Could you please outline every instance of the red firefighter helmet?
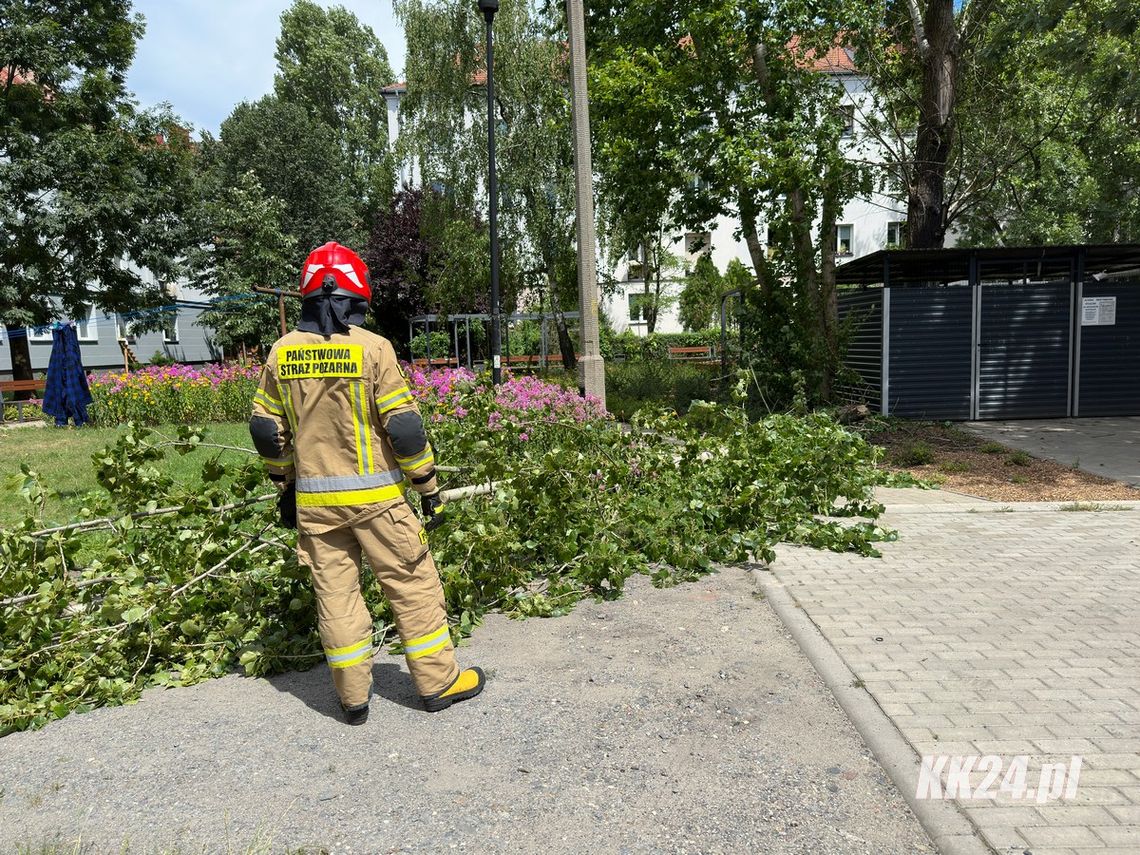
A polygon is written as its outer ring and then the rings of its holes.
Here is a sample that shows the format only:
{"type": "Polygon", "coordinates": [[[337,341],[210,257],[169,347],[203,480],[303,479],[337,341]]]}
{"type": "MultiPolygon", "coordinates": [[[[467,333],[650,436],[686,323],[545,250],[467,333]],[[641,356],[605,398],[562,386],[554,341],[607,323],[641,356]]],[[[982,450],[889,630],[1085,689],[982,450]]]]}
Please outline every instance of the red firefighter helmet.
{"type": "Polygon", "coordinates": [[[313,250],[309,255],[302,270],[300,288],[303,299],[324,294],[361,297],[370,303],[372,297],[368,269],[360,257],[350,249],[331,241],[313,250]]]}

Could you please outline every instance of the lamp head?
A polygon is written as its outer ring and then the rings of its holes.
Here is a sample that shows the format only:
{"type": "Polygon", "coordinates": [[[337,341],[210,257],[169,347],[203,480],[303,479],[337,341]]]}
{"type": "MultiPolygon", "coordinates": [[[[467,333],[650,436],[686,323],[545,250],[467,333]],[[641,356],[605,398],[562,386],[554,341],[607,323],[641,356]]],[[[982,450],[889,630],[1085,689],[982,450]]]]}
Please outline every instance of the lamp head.
{"type": "Polygon", "coordinates": [[[478,7],[483,14],[486,21],[490,24],[499,7],[499,0],[478,0],[478,7]]]}

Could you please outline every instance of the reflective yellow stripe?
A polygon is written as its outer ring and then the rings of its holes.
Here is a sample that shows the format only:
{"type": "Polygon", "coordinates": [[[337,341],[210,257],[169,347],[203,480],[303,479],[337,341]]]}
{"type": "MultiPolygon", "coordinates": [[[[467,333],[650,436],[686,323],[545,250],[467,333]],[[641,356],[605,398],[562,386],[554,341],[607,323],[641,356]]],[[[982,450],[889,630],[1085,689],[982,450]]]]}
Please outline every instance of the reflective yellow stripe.
{"type": "Polygon", "coordinates": [[[284,468],[292,467],[294,464],[294,458],[291,454],[289,457],[278,459],[273,459],[265,457],[261,458],[266,465],[284,468]]]}
{"type": "Polygon", "coordinates": [[[428,463],[434,463],[434,454],[429,444],[426,450],[417,457],[409,458],[396,458],[403,470],[413,470],[428,463]]]}
{"type": "Polygon", "coordinates": [[[370,422],[366,408],[366,397],[363,383],[359,380],[352,383],[351,393],[353,400],[353,415],[358,445],[357,452],[360,475],[370,474],[374,472],[373,456],[371,445],[370,422]]]}
{"type": "Polygon", "coordinates": [[[412,394],[409,387],[405,386],[376,400],[377,406],[381,414],[385,413],[413,400],[412,394]]]}
{"type": "Polygon", "coordinates": [[[357,462],[357,472],[362,475],[365,474],[365,461],[363,444],[362,439],[362,429],[360,411],[357,398],[357,384],[354,383],[350,385],[349,394],[352,400],[352,414],[354,430],[355,447],[357,462]]]}
{"type": "Polygon", "coordinates": [[[406,641],[404,647],[406,658],[414,660],[434,654],[445,648],[450,641],[450,634],[447,624],[430,634],[406,641]]]}
{"type": "Polygon", "coordinates": [[[292,398],[291,392],[288,386],[284,385],[280,387],[282,394],[286,417],[289,423],[291,430],[295,438],[297,433],[297,420],[292,398]]]}
{"type": "Polygon", "coordinates": [[[360,665],[360,662],[365,662],[372,653],[372,647],[368,649],[356,657],[350,659],[346,659],[342,662],[340,661],[327,663],[329,668],[350,668],[354,665],[360,665]]]}
{"type": "Polygon", "coordinates": [[[366,504],[400,498],[404,495],[405,484],[399,484],[370,489],[329,492],[307,493],[297,492],[297,506],[306,507],[349,506],[366,504]]]}
{"type": "Polygon", "coordinates": [[[328,656],[336,657],[355,652],[367,647],[371,647],[371,639],[370,637],[349,646],[334,648],[324,648],[324,652],[328,656]]]}
{"type": "Polygon", "coordinates": [[[254,394],[254,401],[261,404],[266,410],[275,415],[284,415],[284,409],[281,402],[271,397],[268,393],[260,389],[254,394]]]}

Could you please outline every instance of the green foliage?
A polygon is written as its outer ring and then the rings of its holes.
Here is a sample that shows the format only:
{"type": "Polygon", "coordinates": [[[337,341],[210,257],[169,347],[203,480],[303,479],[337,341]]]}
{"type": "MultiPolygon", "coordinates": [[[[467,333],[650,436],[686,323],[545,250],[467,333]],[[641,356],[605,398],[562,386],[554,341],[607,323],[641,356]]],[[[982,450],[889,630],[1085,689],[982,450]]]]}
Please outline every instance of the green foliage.
{"type": "MultiPolygon", "coordinates": [[[[448,357],[451,353],[453,342],[450,336],[446,332],[433,331],[430,335],[430,350],[431,358],[435,359],[448,357]]],[[[411,351],[414,358],[428,358],[428,337],[421,333],[411,339],[411,351]]]]}
{"type": "MultiPolygon", "coordinates": [[[[169,303],[161,287],[179,272],[176,260],[187,244],[183,216],[193,197],[191,176],[192,148],[179,120],[165,109],[139,112],[123,83],[143,24],[126,0],[109,0],[95,4],[73,0],[49,3],[3,0],[0,4],[0,67],[4,81],[0,88],[0,280],[0,322],[12,328],[41,325],[57,317],[80,317],[81,306],[94,298],[103,310],[133,312],[169,303]],[[157,279],[140,275],[139,267],[148,268],[157,279]]],[[[10,337],[16,376],[31,376],[25,337],[10,337]]],[[[161,329],[167,316],[158,311],[138,326],[161,329]]]]}
{"type": "Polygon", "coordinates": [[[934,451],[925,441],[916,440],[899,449],[894,457],[896,463],[903,466],[919,466],[932,464],[936,458],[934,451]]]}
{"type": "MultiPolygon", "coordinates": [[[[561,614],[581,597],[616,598],[631,573],[649,573],[657,584],[672,584],[705,573],[715,561],[771,560],[773,544],[783,541],[874,555],[876,542],[892,536],[873,522],[883,509],[873,501],[876,451],[823,414],[749,419],[741,406],[700,405],[706,430],[698,430],[671,414],[648,412],[636,417],[630,431],[610,421],[578,421],[502,408],[486,383],[459,387],[458,398],[426,408],[435,443],[448,463],[459,468],[455,484],[496,483],[493,494],[450,503],[446,524],[431,537],[456,635],[465,634],[492,607],[516,616],[561,614]],[[444,415],[459,402],[466,413],[462,419],[444,415]]],[[[264,478],[256,462],[234,465],[206,449],[203,434],[186,428],[177,442],[160,442],[139,427],[94,456],[97,478],[106,493],[86,503],[76,525],[45,532],[39,518],[48,492],[27,466],[17,488],[29,508],[25,522],[0,532],[0,735],[94,707],[133,701],[148,686],[185,685],[239,668],[256,675],[315,664],[321,657],[311,588],[290,547],[293,535],[274,528],[272,503],[258,500],[264,478]],[[202,455],[202,483],[188,490],[166,475],[164,461],[169,453],[202,455]]],[[[390,613],[370,582],[365,591],[381,640],[389,635],[390,613]]]]}
{"type": "Polygon", "coordinates": [[[989,454],[1002,454],[1007,450],[1006,447],[999,443],[992,441],[987,441],[980,446],[979,449],[982,453],[989,454]]]}
{"type": "Polygon", "coordinates": [[[1009,455],[1005,460],[1005,465],[1024,467],[1030,465],[1033,461],[1033,457],[1026,452],[1018,450],[1009,455]]]}
{"type": "Polygon", "coordinates": [[[719,393],[714,390],[716,376],[719,372],[719,366],[700,366],[654,359],[620,363],[609,363],[606,367],[607,408],[619,418],[628,420],[639,410],[647,406],[667,407],[680,414],[688,412],[692,402],[715,400],[719,393]]]}
{"type": "Polygon", "coordinates": [[[839,365],[838,324],[834,296],[835,223],[847,200],[870,188],[868,171],[840,147],[844,132],[839,107],[845,92],[832,75],[818,72],[812,60],[835,46],[844,32],[877,26],[873,4],[758,3],[711,0],[680,5],[659,0],[636,0],[593,7],[589,29],[595,41],[590,83],[601,198],[625,220],[666,223],[672,229],[703,231],[720,215],[735,218],[750,255],[760,297],[751,301],[757,314],[741,316],[743,324],[765,322],[749,340],[760,376],[789,377],[797,370],[815,399],[827,400],[839,365]]]}
{"type": "MultiPolygon", "coordinates": [[[[361,190],[350,183],[350,168],[335,130],[310,113],[307,107],[270,94],[255,102],[239,104],[221,126],[219,144],[208,146],[209,163],[217,173],[216,180],[222,189],[236,183],[251,171],[266,194],[280,201],[282,209],[276,225],[294,238],[294,253],[301,256],[295,262],[298,272],[301,260],[313,248],[332,239],[350,246],[359,246],[364,235],[361,209],[361,190]]],[[[265,283],[277,288],[277,282],[265,283]]]]}
{"type": "MultiPolygon", "coordinates": [[[[721,343],[721,334],[719,329],[708,329],[697,332],[679,333],[657,333],[641,336],[629,330],[619,334],[604,331],[601,343],[602,355],[607,359],[618,358],[624,361],[655,360],[667,360],[669,356],[669,349],[675,347],[713,347],[718,354],[721,343]]],[[[729,339],[734,336],[730,332],[729,339]]]]}
{"type": "MultiPolygon", "coordinates": [[[[234,182],[215,185],[213,194],[207,194],[198,211],[203,242],[188,255],[196,286],[219,300],[202,314],[201,321],[212,329],[217,343],[233,355],[241,345],[269,347],[279,334],[279,309],[275,297],[253,293],[252,287],[274,287],[293,288],[302,257],[296,238],[286,230],[287,212],[283,200],[266,194],[253,171],[240,174],[234,182]]],[[[287,321],[295,325],[299,317],[299,300],[286,300],[287,321]]]]}
{"type": "Polygon", "coordinates": [[[679,317],[684,328],[689,331],[705,330],[711,326],[720,308],[720,301],[724,288],[724,279],[708,255],[702,255],[698,260],[692,272],[686,277],[684,288],[680,296],[679,317]]]}
{"type": "Polygon", "coordinates": [[[388,150],[387,103],[381,91],[395,81],[386,50],[370,26],[362,24],[352,12],[339,5],[326,9],[311,0],[297,0],[281,15],[281,30],[276,43],[277,73],[274,92],[285,102],[302,106],[334,131],[347,160],[348,178],[369,221],[392,194],[394,175],[388,150]]]}

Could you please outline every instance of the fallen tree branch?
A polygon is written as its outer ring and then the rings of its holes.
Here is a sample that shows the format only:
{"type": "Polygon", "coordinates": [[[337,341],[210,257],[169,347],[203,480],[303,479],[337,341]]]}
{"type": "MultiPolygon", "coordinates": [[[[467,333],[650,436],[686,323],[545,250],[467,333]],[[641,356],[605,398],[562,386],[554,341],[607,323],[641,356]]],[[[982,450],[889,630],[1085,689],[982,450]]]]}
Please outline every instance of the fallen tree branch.
{"type": "MultiPolygon", "coordinates": [[[[92,520],[55,527],[33,532],[29,536],[35,538],[41,538],[57,533],[69,531],[76,531],[113,525],[120,517],[105,517],[92,520]]],[[[240,502],[231,503],[213,508],[205,509],[210,513],[216,514],[277,499],[278,493],[273,493],[240,502]]],[[[129,515],[132,520],[146,518],[180,512],[186,508],[185,503],[184,505],[162,508],[151,511],[139,512],[129,515]]]]}

